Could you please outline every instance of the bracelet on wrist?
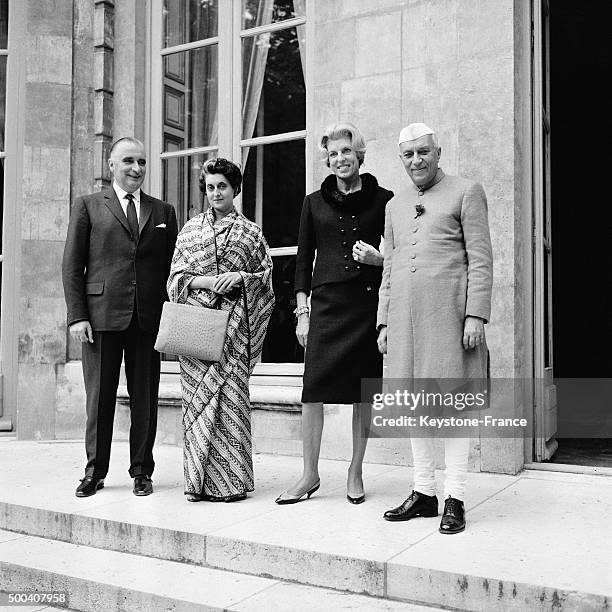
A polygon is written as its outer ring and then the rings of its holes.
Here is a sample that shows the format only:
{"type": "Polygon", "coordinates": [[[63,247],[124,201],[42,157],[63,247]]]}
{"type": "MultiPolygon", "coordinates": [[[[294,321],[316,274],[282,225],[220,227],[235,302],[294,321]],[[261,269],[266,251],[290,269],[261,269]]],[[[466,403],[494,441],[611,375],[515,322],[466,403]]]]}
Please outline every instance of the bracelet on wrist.
{"type": "Polygon", "coordinates": [[[293,312],[296,318],[300,316],[305,314],[309,315],[310,311],[310,307],[306,305],[302,305],[295,308],[293,312]]]}

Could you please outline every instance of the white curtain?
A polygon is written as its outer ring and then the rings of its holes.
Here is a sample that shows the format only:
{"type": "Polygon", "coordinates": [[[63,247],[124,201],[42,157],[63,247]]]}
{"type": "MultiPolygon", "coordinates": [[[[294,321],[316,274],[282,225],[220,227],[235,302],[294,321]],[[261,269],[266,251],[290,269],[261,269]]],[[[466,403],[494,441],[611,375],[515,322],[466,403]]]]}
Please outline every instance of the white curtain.
{"type": "MultiPolygon", "coordinates": [[[[218,73],[217,62],[218,46],[215,45],[188,52],[191,62],[188,63],[190,70],[189,80],[190,86],[190,117],[187,123],[191,139],[187,147],[217,145],[218,131],[218,73]]],[[[207,155],[199,155],[186,158],[189,165],[189,211],[191,216],[202,211],[204,200],[199,189],[199,179],[201,160],[207,155]]],[[[208,10],[204,7],[191,4],[191,9],[196,14],[188,15],[187,24],[191,18],[192,38],[198,40],[206,39],[215,33],[211,28],[211,24],[215,21],[210,13],[214,8],[208,10]]]]}
{"type": "MultiPolygon", "coordinates": [[[[249,56],[243,58],[243,81],[245,85],[243,89],[244,93],[242,113],[243,121],[242,139],[252,138],[257,120],[269,47],[270,33],[253,37],[249,40],[250,48],[246,47],[245,52],[249,52],[249,56]]],[[[253,27],[271,24],[273,15],[274,0],[259,0],[256,22],[253,27]]],[[[245,168],[250,147],[244,151],[243,162],[245,168]]]]}
{"type": "MultiPolygon", "coordinates": [[[[249,53],[249,57],[244,57],[243,66],[244,95],[242,112],[243,122],[242,138],[247,139],[253,137],[257,122],[271,34],[263,34],[250,39],[250,52],[247,46],[245,52],[249,53]]],[[[272,23],[274,4],[274,0],[259,0],[256,22],[251,27],[255,27],[272,23]]],[[[305,25],[297,26],[297,33],[302,69],[305,80],[306,51],[306,38],[305,25]]],[[[294,0],[294,12],[296,16],[305,16],[305,6],[306,0],[294,0]]],[[[245,168],[250,148],[245,148],[243,158],[245,168]]]]}
{"type": "MultiPolygon", "coordinates": [[[[306,25],[297,26],[297,33],[300,52],[300,56],[304,80],[306,80],[306,25]]],[[[305,15],[305,10],[306,0],[293,0],[295,17],[301,17],[305,15]]]]}

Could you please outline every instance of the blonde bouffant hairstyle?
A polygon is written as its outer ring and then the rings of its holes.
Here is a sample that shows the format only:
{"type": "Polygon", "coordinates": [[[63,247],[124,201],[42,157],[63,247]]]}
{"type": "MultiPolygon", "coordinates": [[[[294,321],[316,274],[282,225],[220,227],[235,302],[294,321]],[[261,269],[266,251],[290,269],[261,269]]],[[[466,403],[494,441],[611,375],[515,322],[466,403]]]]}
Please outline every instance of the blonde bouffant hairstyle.
{"type": "Polygon", "coordinates": [[[342,122],[328,126],[325,130],[320,140],[320,148],[323,159],[328,167],[330,166],[327,150],[327,145],[330,140],[337,140],[341,138],[349,138],[352,147],[355,152],[360,166],[363,164],[366,150],[366,143],[362,133],[355,125],[349,122],[342,122]]]}

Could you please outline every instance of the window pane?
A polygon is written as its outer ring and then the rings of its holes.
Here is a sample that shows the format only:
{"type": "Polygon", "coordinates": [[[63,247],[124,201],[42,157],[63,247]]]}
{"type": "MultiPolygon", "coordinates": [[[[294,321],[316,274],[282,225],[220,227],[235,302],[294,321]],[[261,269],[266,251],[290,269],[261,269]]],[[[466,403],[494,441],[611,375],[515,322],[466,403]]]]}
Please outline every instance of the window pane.
{"type": "Polygon", "coordinates": [[[296,301],[294,293],[295,255],[273,257],[273,284],[276,300],[275,308],[272,314],[268,327],[266,338],[264,343],[261,361],[271,363],[302,363],[304,359],[304,352],[298,343],[295,336],[295,316],[293,312],[296,306],[296,301]]]}
{"type": "Polygon", "coordinates": [[[244,175],[242,204],[244,215],[260,224],[270,248],[296,246],[299,226],[299,221],[303,199],[305,194],[305,144],[302,139],[288,142],[252,147],[243,149],[243,159],[244,175]]]}
{"type": "Polygon", "coordinates": [[[0,0],[0,49],[7,49],[8,25],[8,0],[0,0]]]}
{"type": "Polygon", "coordinates": [[[164,32],[164,48],[205,39],[217,36],[218,30],[218,0],[164,0],[163,10],[164,32]]]}
{"type": "Polygon", "coordinates": [[[242,28],[246,29],[281,21],[295,17],[299,17],[304,15],[304,10],[305,0],[242,0],[242,28]]]}
{"type": "Polygon", "coordinates": [[[218,92],[218,45],[213,45],[202,48],[168,55],[163,58],[163,123],[164,137],[170,137],[173,143],[180,144],[180,149],[216,145],[218,136],[217,98],[218,92]]]}
{"type": "MultiPolygon", "coordinates": [[[[163,159],[162,190],[164,200],[175,206],[180,229],[187,220],[203,211],[204,197],[199,188],[199,178],[201,165],[206,160],[217,155],[215,151],[191,156],[183,156],[163,159]]],[[[177,146],[169,141],[165,143],[167,150],[179,150],[177,146]]]]}
{"type": "MultiPolygon", "coordinates": [[[[305,192],[305,144],[303,140],[298,140],[243,149],[243,160],[244,174],[242,204],[244,215],[260,224],[270,248],[297,246],[300,213],[305,192]]],[[[293,311],[296,305],[294,291],[295,255],[274,256],[273,284],[276,297],[276,305],[268,329],[262,357],[262,362],[303,362],[303,351],[295,339],[295,323],[293,311]]]]}
{"type": "Polygon", "coordinates": [[[303,44],[299,43],[296,27],[280,31],[243,39],[243,138],[295,131],[305,129],[306,106],[305,101],[305,88],[303,68],[303,44]]]}

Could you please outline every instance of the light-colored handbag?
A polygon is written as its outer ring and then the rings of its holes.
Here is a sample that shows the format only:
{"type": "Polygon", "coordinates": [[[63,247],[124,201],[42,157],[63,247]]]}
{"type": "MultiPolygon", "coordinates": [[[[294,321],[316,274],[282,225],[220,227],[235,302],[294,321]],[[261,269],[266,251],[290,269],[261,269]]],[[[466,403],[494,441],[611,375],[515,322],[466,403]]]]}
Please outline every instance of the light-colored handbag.
{"type": "Polygon", "coordinates": [[[220,360],[222,355],[230,312],[213,308],[170,302],[165,302],[163,306],[159,329],[154,348],[160,352],[215,362],[220,360]]]}

